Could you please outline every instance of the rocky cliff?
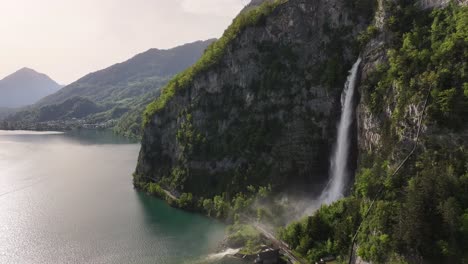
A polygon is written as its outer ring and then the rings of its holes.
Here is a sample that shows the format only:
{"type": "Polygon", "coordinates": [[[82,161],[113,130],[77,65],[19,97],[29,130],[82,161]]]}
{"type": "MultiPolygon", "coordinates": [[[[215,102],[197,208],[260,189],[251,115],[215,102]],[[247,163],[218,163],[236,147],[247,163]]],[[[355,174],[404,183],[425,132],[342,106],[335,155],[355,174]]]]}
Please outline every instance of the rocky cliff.
{"type": "MultiPolygon", "coordinates": [[[[137,170],[138,180],[159,181],[167,188],[200,196],[208,197],[225,192],[235,193],[244,190],[248,185],[263,186],[270,184],[282,190],[289,186],[309,186],[314,183],[321,183],[327,176],[329,150],[333,141],[337,121],[340,111],[340,96],[347,72],[358,56],[356,37],[365,27],[368,14],[372,12],[372,1],[356,1],[362,4],[356,4],[349,1],[315,1],[291,0],[280,4],[267,15],[263,15],[257,23],[243,28],[226,46],[221,56],[213,65],[199,73],[185,87],[178,89],[160,110],[150,117],[150,121],[145,128],[137,170]]],[[[245,12],[250,17],[259,9],[268,7],[270,2],[245,12]]]]}

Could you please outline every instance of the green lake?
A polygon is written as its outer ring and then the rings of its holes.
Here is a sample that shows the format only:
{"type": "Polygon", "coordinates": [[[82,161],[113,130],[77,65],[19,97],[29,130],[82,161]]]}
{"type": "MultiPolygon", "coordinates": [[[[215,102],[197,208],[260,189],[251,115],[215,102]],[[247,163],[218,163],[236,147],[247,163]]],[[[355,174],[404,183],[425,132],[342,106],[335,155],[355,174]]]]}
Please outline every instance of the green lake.
{"type": "Polygon", "coordinates": [[[209,254],[217,250],[223,238],[225,225],[202,216],[173,209],[163,202],[133,189],[131,176],[136,164],[139,148],[139,144],[115,136],[110,132],[89,131],[83,130],[63,134],[57,133],[18,132],[0,131],[0,262],[5,264],[30,263],[103,263],[142,264],[153,263],[160,264],[193,263],[234,263],[234,260],[221,260],[209,254]]]}

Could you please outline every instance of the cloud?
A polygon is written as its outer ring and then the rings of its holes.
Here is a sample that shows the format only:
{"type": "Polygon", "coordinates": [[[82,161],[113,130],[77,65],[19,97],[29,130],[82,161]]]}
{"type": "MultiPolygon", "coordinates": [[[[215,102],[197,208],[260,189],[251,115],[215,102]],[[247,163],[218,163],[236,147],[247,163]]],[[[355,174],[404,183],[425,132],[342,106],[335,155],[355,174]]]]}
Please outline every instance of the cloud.
{"type": "Polygon", "coordinates": [[[181,6],[185,12],[197,14],[214,15],[219,16],[232,17],[239,13],[244,6],[250,2],[250,0],[181,0],[181,6]]]}

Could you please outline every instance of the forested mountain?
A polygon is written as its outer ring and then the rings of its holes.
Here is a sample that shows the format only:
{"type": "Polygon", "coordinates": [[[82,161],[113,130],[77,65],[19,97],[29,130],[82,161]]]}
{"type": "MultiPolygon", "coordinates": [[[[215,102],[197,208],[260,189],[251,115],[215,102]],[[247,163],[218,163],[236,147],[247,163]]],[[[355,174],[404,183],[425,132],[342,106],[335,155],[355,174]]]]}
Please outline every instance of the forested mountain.
{"type": "Polygon", "coordinates": [[[211,45],[197,63],[171,80],[162,91],[161,96],[147,107],[144,117],[144,130],[139,160],[134,177],[135,187],[164,198],[174,206],[197,211],[234,223],[231,236],[234,245],[254,250],[261,239],[239,227],[242,223],[257,222],[271,226],[297,257],[308,263],[315,263],[320,257],[335,256],[340,262],[367,263],[468,263],[468,257],[468,131],[468,12],[467,1],[350,0],[276,0],[249,7],[236,18],[220,40],[211,45]],[[361,60],[357,80],[359,95],[354,98],[357,110],[352,131],[349,136],[352,147],[349,170],[352,171],[346,197],[329,205],[320,203],[319,196],[329,180],[329,162],[341,110],[341,96],[348,72],[360,56],[361,60]]]}
{"type": "Polygon", "coordinates": [[[0,81],[0,107],[7,108],[14,108],[21,107],[35,103],[42,98],[55,92],[61,88],[61,86],[45,74],[40,73],[28,68],[23,68],[1,80],[0,81]]]}
{"type": "Polygon", "coordinates": [[[206,48],[213,40],[199,41],[167,50],[152,49],[138,55],[126,61],[87,75],[57,92],[41,100],[29,108],[10,117],[7,125],[14,127],[26,126],[31,128],[46,126],[43,122],[68,122],[72,127],[84,124],[105,124],[112,127],[125,115],[132,120],[125,122],[128,126],[119,125],[123,133],[138,134],[140,124],[135,116],[141,116],[142,105],[157,97],[160,88],[166,84],[169,79],[179,72],[196,62],[206,48]],[[81,119],[78,121],[71,122],[70,118],[81,119]],[[134,114],[126,114],[131,112],[134,114]]]}
{"type": "Polygon", "coordinates": [[[58,92],[45,98],[35,105],[41,106],[60,103],[70,98],[78,96],[87,98],[99,104],[113,103],[130,98],[141,95],[154,89],[154,86],[159,86],[169,78],[188,67],[198,60],[205,49],[213,40],[199,41],[166,50],[152,49],[137,55],[130,59],[124,62],[116,64],[108,68],[87,75],[81,78],[77,81],[65,87],[58,92]]]}

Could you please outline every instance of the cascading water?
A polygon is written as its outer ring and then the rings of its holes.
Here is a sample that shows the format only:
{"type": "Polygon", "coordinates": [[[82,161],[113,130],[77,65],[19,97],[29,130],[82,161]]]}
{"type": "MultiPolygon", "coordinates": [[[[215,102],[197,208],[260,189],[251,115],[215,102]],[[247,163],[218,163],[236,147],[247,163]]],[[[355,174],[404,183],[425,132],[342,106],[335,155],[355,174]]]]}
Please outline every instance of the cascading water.
{"type": "Polygon", "coordinates": [[[328,184],[320,196],[321,203],[329,204],[336,201],[344,196],[345,188],[349,175],[348,166],[349,154],[350,156],[351,141],[350,134],[353,121],[355,108],[353,102],[356,85],[356,79],[361,61],[360,57],[355,63],[352,68],[346,82],[341,101],[342,103],[342,112],[338,127],[338,132],[337,139],[331,159],[330,170],[331,178],[328,184]]]}

